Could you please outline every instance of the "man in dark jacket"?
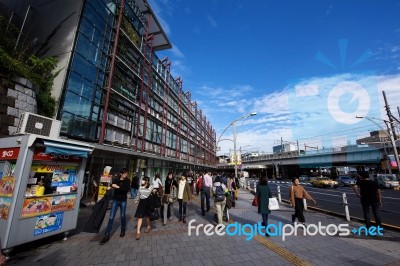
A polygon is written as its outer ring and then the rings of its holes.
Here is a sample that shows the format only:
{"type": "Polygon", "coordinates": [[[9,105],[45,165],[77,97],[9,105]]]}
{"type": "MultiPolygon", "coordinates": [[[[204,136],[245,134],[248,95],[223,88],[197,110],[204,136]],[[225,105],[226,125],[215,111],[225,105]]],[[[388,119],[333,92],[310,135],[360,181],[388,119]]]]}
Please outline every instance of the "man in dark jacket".
{"type": "Polygon", "coordinates": [[[382,205],[382,199],[378,184],[375,182],[369,179],[368,173],[362,173],[361,178],[356,184],[353,188],[356,194],[361,200],[361,202],[364,214],[365,224],[368,229],[371,225],[370,216],[369,211],[370,206],[374,216],[375,222],[377,226],[381,226],[381,219],[379,213],[379,209],[382,205]]]}
{"type": "Polygon", "coordinates": [[[110,213],[109,219],[104,238],[100,242],[101,246],[109,241],[110,235],[115,217],[119,207],[121,209],[120,213],[121,223],[121,230],[120,237],[124,237],[126,228],[126,214],[127,196],[130,186],[130,182],[128,178],[128,172],[126,168],[122,168],[120,171],[119,177],[113,179],[112,184],[110,189],[114,189],[114,196],[110,213]]]}

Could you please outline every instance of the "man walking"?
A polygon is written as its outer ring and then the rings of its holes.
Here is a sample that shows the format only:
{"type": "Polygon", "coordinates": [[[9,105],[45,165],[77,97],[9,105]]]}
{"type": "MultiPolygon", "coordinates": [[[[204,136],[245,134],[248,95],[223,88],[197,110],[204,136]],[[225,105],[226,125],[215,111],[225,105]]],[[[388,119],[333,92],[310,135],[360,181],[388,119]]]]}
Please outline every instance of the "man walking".
{"type": "Polygon", "coordinates": [[[205,216],[205,212],[210,210],[210,192],[213,185],[212,177],[211,177],[209,172],[203,176],[203,184],[201,194],[201,211],[203,216],[205,216]],[[205,209],[204,202],[205,200],[206,202],[206,208],[208,209],[205,209]]]}
{"type": "Polygon", "coordinates": [[[356,184],[353,188],[357,196],[361,199],[361,203],[363,210],[365,223],[367,228],[371,227],[369,208],[371,207],[374,216],[375,222],[377,226],[381,226],[381,220],[379,212],[379,209],[382,205],[382,199],[378,184],[375,182],[369,179],[368,173],[363,172],[365,173],[361,173],[361,178],[356,184]]]}

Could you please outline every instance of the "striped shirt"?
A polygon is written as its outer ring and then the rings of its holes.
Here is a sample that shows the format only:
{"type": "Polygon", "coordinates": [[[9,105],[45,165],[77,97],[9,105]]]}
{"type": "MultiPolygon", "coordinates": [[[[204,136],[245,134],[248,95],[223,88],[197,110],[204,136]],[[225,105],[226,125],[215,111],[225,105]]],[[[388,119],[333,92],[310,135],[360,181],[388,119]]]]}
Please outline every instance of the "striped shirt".
{"type": "Polygon", "coordinates": [[[149,197],[150,195],[150,194],[154,188],[152,187],[154,186],[149,186],[147,189],[145,186],[141,186],[139,189],[138,194],[139,194],[139,198],[141,199],[145,199],[149,197]]]}

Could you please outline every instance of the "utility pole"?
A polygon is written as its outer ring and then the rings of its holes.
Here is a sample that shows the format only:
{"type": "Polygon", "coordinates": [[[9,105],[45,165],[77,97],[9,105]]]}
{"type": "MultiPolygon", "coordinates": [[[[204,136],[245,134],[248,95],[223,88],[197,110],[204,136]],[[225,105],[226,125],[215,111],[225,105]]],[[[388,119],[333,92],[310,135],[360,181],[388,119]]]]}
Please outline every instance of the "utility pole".
{"type": "MultiPolygon", "coordinates": [[[[386,96],[385,91],[382,91],[385,103],[385,106],[388,118],[389,118],[390,130],[392,131],[392,135],[395,141],[397,138],[395,130],[393,123],[394,123],[393,116],[391,113],[391,111],[389,105],[388,105],[386,96]]],[[[396,148],[396,147],[397,146],[393,147],[396,148]]]]}

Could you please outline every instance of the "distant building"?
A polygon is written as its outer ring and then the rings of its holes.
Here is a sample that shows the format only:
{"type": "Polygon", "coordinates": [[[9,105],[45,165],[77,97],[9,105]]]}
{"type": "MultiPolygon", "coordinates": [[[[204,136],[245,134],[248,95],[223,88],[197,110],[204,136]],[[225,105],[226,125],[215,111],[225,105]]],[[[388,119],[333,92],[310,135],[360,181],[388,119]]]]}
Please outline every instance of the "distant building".
{"type": "Polygon", "coordinates": [[[279,153],[294,151],[298,150],[297,149],[297,148],[294,144],[286,143],[285,144],[281,144],[279,145],[273,146],[273,152],[274,154],[279,153]]]}
{"type": "Polygon", "coordinates": [[[382,147],[383,143],[389,141],[389,139],[386,131],[382,130],[377,130],[379,131],[371,131],[369,137],[367,137],[359,139],[356,140],[357,145],[360,145],[367,144],[370,146],[379,148],[382,147]]]}

